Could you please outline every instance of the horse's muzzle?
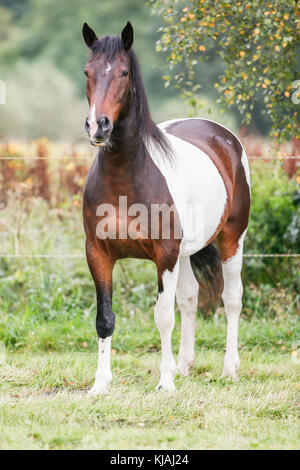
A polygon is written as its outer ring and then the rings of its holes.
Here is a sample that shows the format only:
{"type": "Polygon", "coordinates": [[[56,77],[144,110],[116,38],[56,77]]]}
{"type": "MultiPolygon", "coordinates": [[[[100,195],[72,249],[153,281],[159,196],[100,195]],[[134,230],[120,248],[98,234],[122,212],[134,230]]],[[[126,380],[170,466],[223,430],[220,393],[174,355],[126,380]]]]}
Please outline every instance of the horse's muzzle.
{"type": "Polygon", "coordinates": [[[97,120],[97,124],[98,126],[96,131],[93,136],[90,136],[90,140],[92,145],[97,146],[104,146],[108,142],[112,129],[112,125],[110,121],[105,115],[101,116],[97,120]]]}

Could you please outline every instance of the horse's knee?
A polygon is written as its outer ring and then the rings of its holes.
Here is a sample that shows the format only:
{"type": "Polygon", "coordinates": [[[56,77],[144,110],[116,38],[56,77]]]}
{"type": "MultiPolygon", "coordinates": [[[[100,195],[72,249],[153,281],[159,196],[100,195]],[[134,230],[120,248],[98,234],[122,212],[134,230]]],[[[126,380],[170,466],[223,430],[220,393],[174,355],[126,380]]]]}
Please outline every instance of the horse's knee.
{"type": "Polygon", "coordinates": [[[154,315],[155,323],[158,329],[161,330],[165,330],[173,328],[175,322],[174,315],[174,309],[170,305],[164,304],[165,305],[160,305],[155,307],[154,311],[154,315]]]}
{"type": "Polygon", "coordinates": [[[225,306],[225,308],[232,308],[236,309],[241,308],[242,304],[243,287],[242,282],[240,276],[238,276],[236,280],[231,282],[225,282],[224,289],[222,294],[222,298],[225,306]]]}
{"type": "Polygon", "coordinates": [[[174,317],[174,299],[170,297],[164,293],[160,293],[158,297],[154,310],[154,317],[156,326],[160,330],[164,330],[169,328],[173,328],[175,320],[174,317]]]}
{"type": "Polygon", "coordinates": [[[236,315],[239,316],[242,308],[242,300],[241,295],[227,293],[222,295],[223,303],[224,303],[225,313],[227,317],[232,315],[236,315]]]}
{"type": "Polygon", "coordinates": [[[182,313],[187,314],[192,314],[196,312],[197,306],[198,296],[193,293],[191,293],[187,295],[182,295],[181,293],[177,293],[177,303],[179,308],[182,313]]]}
{"type": "Polygon", "coordinates": [[[190,260],[185,259],[181,261],[180,269],[180,273],[177,286],[176,293],[176,298],[178,306],[182,314],[194,314],[197,308],[198,298],[199,285],[194,275],[190,264],[190,260]]]}

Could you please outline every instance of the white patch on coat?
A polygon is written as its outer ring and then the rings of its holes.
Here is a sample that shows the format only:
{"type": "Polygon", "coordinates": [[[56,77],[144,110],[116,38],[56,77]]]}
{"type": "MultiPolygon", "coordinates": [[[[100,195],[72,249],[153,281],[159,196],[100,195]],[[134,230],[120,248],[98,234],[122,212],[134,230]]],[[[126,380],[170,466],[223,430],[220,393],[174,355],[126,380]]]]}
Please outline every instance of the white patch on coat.
{"type": "Polygon", "coordinates": [[[157,390],[175,391],[175,386],[173,380],[177,370],[172,351],[171,337],[173,328],[175,323],[174,310],[175,297],[178,275],[179,262],[178,259],[172,271],[165,270],[162,275],[163,291],[159,293],[156,305],[155,304],[154,315],[156,325],[160,333],[162,356],[160,368],[161,374],[159,385],[157,386],[157,390]]]}
{"type": "MultiPolygon", "coordinates": [[[[199,251],[216,232],[225,209],[227,201],[227,195],[224,182],[217,168],[207,154],[192,144],[171,134],[165,133],[173,152],[175,161],[171,162],[161,156],[156,147],[149,145],[148,150],[153,160],[163,175],[178,212],[183,232],[183,238],[180,245],[180,256],[187,256],[199,251]]],[[[158,126],[163,130],[165,123],[158,126]]]]}
{"type": "Polygon", "coordinates": [[[108,61],[107,66],[105,70],[105,73],[108,74],[108,73],[111,69],[112,68],[109,62],[108,61]]]}
{"type": "MultiPolygon", "coordinates": [[[[178,118],[180,119],[175,119],[163,122],[164,123],[159,124],[159,127],[163,130],[164,130],[169,126],[174,123],[192,119],[203,120],[204,120],[217,124],[221,127],[222,127],[232,134],[239,142],[242,148],[242,154],[241,161],[244,168],[247,183],[248,183],[250,193],[251,193],[250,174],[248,158],[241,141],[237,135],[225,126],[213,120],[205,118],[181,118],[183,119],[178,118]]],[[[227,142],[231,144],[231,143],[228,139],[227,142]]]]}
{"type": "Polygon", "coordinates": [[[237,252],[233,256],[222,264],[222,268],[224,281],[224,287],[222,297],[224,304],[225,312],[227,320],[227,334],[226,351],[224,361],[224,367],[222,377],[228,376],[235,380],[239,380],[236,373],[240,364],[238,352],[238,322],[242,306],[242,299],[243,289],[241,277],[241,273],[243,258],[243,244],[247,229],[246,229],[239,239],[237,252]]]}
{"type": "Polygon", "coordinates": [[[182,375],[187,376],[190,368],[193,364],[194,360],[195,326],[196,315],[198,300],[199,285],[196,279],[191,266],[190,257],[181,257],[179,261],[179,273],[176,294],[177,303],[181,313],[181,336],[179,353],[178,358],[178,370],[182,375]]]}
{"type": "Polygon", "coordinates": [[[89,392],[90,395],[94,395],[103,394],[107,393],[112,377],[110,362],[111,345],[111,341],[112,337],[111,336],[104,339],[100,338],[98,340],[98,367],[95,376],[95,381],[93,386],[89,392]]]}

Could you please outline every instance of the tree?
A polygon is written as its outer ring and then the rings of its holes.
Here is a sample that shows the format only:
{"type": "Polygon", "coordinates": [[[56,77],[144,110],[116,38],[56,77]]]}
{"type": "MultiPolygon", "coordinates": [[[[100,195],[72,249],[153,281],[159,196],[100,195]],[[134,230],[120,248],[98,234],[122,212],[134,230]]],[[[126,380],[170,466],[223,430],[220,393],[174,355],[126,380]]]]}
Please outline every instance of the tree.
{"type": "MultiPolygon", "coordinates": [[[[161,36],[156,49],[169,52],[168,59],[171,75],[164,77],[167,83],[172,82],[177,86],[185,87],[185,94],[195,97],[197,92],[196,69],[199,62],[209,59],[212,54],[218,54],[225,63],[224,71],[214,85],[220,95],[219,102],[228,107],[237,106],[244,122],[249,125],[255,101],[263,95],[264,111],[269,115],[272,125],[271,134],[279,142],[293,138],[300,139],[299,120],[300,84],[300,74],[297,68],[297,45],[299,50],[299,30],[297,30],[297,14],[294,0],[265,1],[261,0],[242,1],[218,0],[150,0],[155,13],[164,18],[166,24],[160,30],[161,36]],[[178,74],[178,64],[184,65],[178,74]]],[[[298,4],[298,15],[300,10],[298,4]]]]}

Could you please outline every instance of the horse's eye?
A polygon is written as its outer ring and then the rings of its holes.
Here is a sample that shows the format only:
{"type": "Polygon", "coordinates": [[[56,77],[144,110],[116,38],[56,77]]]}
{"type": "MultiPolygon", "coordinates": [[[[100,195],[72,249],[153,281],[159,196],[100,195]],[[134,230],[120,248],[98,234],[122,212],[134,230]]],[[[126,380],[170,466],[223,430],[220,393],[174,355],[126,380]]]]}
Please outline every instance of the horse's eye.
{"type": "Polygon", "coordinates": [[[84,75],[85,73],[86,77],[88,77],[88,73],[85,69],[84,71],[84,75]]]}
{"type": "Polygon", "coordinates": [[[129,73],[127,70],[125,70],[121,72],[121,77],[127,77],[129,73]]]}

